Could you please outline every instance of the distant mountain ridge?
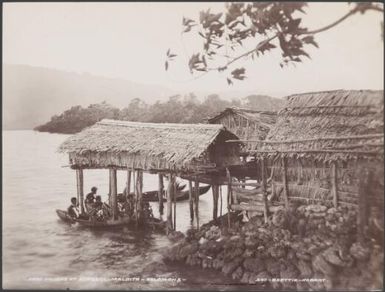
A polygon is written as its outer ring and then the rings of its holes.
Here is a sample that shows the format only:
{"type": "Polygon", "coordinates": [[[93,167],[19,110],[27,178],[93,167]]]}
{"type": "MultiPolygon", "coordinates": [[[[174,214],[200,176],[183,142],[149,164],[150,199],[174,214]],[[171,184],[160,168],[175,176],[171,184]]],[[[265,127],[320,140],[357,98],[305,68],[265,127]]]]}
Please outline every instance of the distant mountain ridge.
{"type": "MultiPolygon", "coordinates": [[[[116,79],[84,73],[69,72],[60,70],[26,65],[19,65],[3,64],[3,129],[32,129],[50,120],[52,116],[59,114],[72,107],[79,105],[85,107],[91,104],[100,103],[104,101],[114,106],[121,108],[126,107],[133,99],[138,98],[147,103],[151,104],[157,101],[164,101],[171,97],[180,93],[159,85],[140,84],[123,79],[116,79]]],[[[264,95],[250,95],[244,98],[235,92],[228,92],[219,95],[228,100],[232,97],[243,100],[244,104],[260,110],[272,110],[284,103],[282,99],[274,98],[264,95]]],[[[199,97],[210,95],[200,91],[199,97]]]]}
{"type": "Polygon", "coordinates": [[[157,100],[164,100],[169,96],[175,94],[175,92],[165,87],[154,85],[147,85],[135,83],[124,79],[116,79],[86,74],[77,73],[39,67],[24,65],[16,65],[4,64],[3,69],[3,128],[8,129],[30,129],[49,120],[52,115],[59,113],[74,105],[79,105],[86,106],[93,103],[98,103],[105,100],[114,105],[121,107],[126,106],[133,98],[139,98],[147,102],[153,102],[157,100]]]}

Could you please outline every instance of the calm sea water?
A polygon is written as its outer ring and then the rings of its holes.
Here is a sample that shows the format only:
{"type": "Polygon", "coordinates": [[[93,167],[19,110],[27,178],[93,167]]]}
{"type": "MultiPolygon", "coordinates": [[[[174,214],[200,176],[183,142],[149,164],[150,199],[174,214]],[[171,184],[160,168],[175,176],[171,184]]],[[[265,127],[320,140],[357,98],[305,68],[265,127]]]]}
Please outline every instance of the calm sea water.
{"type": "MultiPolygon", "coordinates": [[[[219,272],[196,269],[173,265],[166,265],[162,262],[160,250],[171,244],[165,235],[153,233],[149,231],[131,230],[121,228],[113,230],[94,230],[82,227],[68,225],[60,221],[55,213],[55,209],[67,209],[71,196],[76,196],[76,181],[75,172],[68,167],[68,159],[66,155],[57,153],[57,147],[69,136],[56,134],[41,133],[30,131],[3,131],[3,288],[37,288],[46,289],[50,288],[75,289],[143,289],[180,288],[186,289],[205,288],[225,289],[229,283],[219,272]]],[[[103,201],[107,201],[108,185],[108,170],[86,170],[84,174],[85,194],[93,186],[97,186],[103,201]]],[[[190,226],[188,201],[177,202],[177,230],[186,231],[190,226]]],[[[206,223],[212,218],[212,195],[211,190],[200,198],[200,224],[206,223]]],[[[157,189],[157,175],[144,174],[144,191],[157,189]]],[[[126,172],[122,171],[118,173],[119,192],[125,187],[126,172]]],[[[154,216],[158,216],[157,203],[153,203],[154,216]]]]}

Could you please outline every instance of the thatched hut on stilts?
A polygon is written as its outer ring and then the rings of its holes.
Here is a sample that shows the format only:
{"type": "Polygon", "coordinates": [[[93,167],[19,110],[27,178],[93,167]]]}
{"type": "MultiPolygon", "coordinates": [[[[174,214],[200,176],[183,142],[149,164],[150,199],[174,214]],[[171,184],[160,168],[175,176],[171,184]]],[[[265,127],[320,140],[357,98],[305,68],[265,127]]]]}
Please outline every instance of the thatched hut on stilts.
{"type": "Polygon", "coordinates": [[[160,213],[163,213],[163,204],[162,195],[164,187],[163,177],[167,176],[168,180],[166,212],[168,228],[175,229],[176,222],[175,187],[175,177],[187,177],[190,181],[190,198],[193,212],[197,221],[199,220],[198,208],[199,196],[198,192],[199,182],[211,182],[217,179],[217,172],[224,172],[227,166],[240,164],[239,155],[240,147],[237,143],[224,143],[228,140],[239,138],[221,125],[199,124],[177,124],[145,123],[108,120],[102,120],[94,125],[70,137],[61,145],[59,150],[68,153],[71,168],[76,169],[78,190],[82,212],[84,212],[83,183],[83,169],[110,169],[110,200],[113,210],[113,221],[119,217],[117,206],[117,185],[116,174],[118,170],[127,171],[127,192],[134,191],[135,195],[135,218],[137,222],[141,221],[143,177],[143,171],[159,175],[159,205],[160,213]],[[131,180],[134,188],[131,188],[131,180]],[[172,204],[174,199],[174,209],[172,204]]]}
{"type": "Polygon", "coordinates": [[[280,111],[277,122],[264,141],[258,141],[259,147],[255,150],[249,151],[249,155],[254,155],[260,163],[266,163],[270,169],[274,194],[287,208],[292,201],[298,201],[308,203],[320,203],[336,207],[340,205],[358,209],[358,232],[360,237],[370,220],[381,229],[383,229],[384,197],[384,132],[383,120],[384,98],[383,91],[363,90],[336,90],[292,95],[288,97],[286,107],[280,111]]]}

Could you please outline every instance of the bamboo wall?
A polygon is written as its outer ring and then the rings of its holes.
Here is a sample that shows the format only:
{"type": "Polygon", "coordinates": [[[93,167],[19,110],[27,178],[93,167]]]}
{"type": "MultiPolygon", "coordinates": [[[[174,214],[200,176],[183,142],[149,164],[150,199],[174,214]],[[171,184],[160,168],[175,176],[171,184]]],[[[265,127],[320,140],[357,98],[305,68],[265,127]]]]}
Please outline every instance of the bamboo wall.
{"type": "MultiPolygon", "coordinates": [[[[321,203],[332,206],[333,204],[333,178],[332,163],[327,163],[302,159],[287,159],[287,181],[290,201],[299,201],[311,203],[321,203]]],[[[358,207],[360,176],[362,175],[360,172],[362,168],[370,169],[373,175],[369,187],[367,194],[368,206],[378,208],[376,207],[381,206],[383,210],[384,198],[384,168],[381,162],[352,161],[347,163],[336,163],[336,176],[337,204],[354,208],[358,207]]],[[[275,191],[280,194],[279,199],[283,201],[283,170],[280,159],[272,165],[273,175],[273,182],[275,186],[275,191]]]]}

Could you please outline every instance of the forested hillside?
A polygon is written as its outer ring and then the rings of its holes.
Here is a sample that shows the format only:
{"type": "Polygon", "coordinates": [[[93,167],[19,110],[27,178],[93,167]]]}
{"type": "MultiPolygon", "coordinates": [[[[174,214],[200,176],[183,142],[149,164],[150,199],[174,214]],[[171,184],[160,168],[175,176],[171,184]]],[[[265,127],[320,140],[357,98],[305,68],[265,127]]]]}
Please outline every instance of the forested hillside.
{"type": "Polygon", "coordinates": [[[120,109],[105,102],[97,104],[92,104],[85,108],[79,105],[72,107],[61,114],[53,116],[50,121],[35,128],[37,131],[57,133],[75,133],[80,131],[84,128],[92,125],[98,121],[105,118],[132,121],[163,123],[204,123],[206,119],[213,116],[228,107],[247,107],[262,110],[279,110],[283,103],[283,100],[265,96],[252,95],[242,99],[234,99],[230,101],[222,99],[217,95],[209,95],[201,102],[194,94],[190,94],[183,97],[179,95],[171,96],[168,100],[163,102],[159,101],[154,104],[148,104],[144,101],[138,98],[132,100],[127,107],[120,109]]]}

